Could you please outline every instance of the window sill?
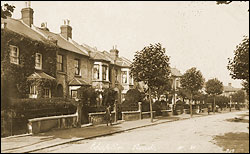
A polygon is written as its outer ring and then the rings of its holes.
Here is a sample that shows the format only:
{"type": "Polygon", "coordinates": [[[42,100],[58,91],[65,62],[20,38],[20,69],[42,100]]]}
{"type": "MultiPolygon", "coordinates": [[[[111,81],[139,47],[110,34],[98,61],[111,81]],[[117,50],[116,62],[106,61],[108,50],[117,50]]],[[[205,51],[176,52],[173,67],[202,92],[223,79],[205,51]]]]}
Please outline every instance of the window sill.
{"type": "Polygon", "coordinates": [[[36,67],[34,68],[37,70],[42,70],[42,68],[36,67]]]}
{"type": "Polygon", "coordinates": [[[67,75],[66,74],[66,72],[58,71],[56,72],[59,74],[67,75]]]}
{"type": "Polygon", "coordinates": [[[102,80],[92,80],[92,82],[105,82],[110,83],[110,81],[102,80]]]}

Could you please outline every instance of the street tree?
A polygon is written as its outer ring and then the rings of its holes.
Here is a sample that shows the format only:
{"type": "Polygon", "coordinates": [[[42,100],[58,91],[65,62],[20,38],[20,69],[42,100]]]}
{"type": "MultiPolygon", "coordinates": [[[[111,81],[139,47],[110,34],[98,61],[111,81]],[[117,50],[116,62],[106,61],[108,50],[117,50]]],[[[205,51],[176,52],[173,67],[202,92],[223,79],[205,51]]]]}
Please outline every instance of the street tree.
{"type": "Polygon", "coordinates": [[[233,59],[229,58],[228,66],[227,67],[230,72],[231,77],[234,79],[239,79],[243,81],[243,83],[242,84],[248,95],[249,97],[249,37],[245,36],[243,40],[240,44],[236,46],[236,50],[234,52],[234,57],[233,59]]]}
{"type": "Polygon", "coordinates": [[[160,87],[163,85],[167,84],[169,80],[170,70],[169,61],[169,57],[165,54],[165,50],[160,43],[156,43],[158,44],[151,44],[148,46],[144,47],[141,51],[137,51],[133,60],[133,62],[131,66],[131,74],[136,82],[144,82],[148,87],[148,88],[147,92],[149,96],[150,106],[151,118],[151,122],[153,122],[152,101],[151,96],[153,90],[153,92],[157,91],[158,87],[160,87]]]}
{"type": "Polygon", "coordinates": [[[214,100],[213,105],[213,111],[215,114],[215,100],[216,96],[222,94],[223,90],[223,83],[216,78],[208,80],[205,84],[205,89],[206,93],[207,93],[212,96],[213,96],[214,100]]]}
{"type": "Polygon", "coordinates": [[[5,18],[10,17],[11,17],[14,11],[15,7],[16,6],[10,5],[7,3],[5,3],[5,4],[1,6],[1,18],[7,19],[5,18]]]}
{"type": "Polygon", "coordinates": [[[190,115],[192,118],[192,107],[193,95],[199,91],[200,90],[201,90],[204,84],[204,79],[201,72],[194,67],[191,67],[193,68],[187,70],[183,75],[180,80],[181,86],[184,90],[190,94],[190,99],[189,103],[190,107],[190,115]]]}
{"type": "Polygon", "coordinates": [[[232,100],[233,102],[237,102],[237,104],[239,104],[244,103],[246,98],[245,93],[243,90],[240,90],[236,92],[237,93],[232,94],[232,100]]]}

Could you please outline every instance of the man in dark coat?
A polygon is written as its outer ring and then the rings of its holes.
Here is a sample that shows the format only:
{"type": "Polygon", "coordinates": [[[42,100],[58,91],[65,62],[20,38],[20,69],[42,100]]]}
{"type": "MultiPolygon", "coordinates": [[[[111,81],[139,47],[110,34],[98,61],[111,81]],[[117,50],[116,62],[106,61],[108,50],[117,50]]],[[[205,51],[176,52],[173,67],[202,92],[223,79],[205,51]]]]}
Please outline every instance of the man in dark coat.
{"type": "Polygon", "coordinates": [[[111,119],[112,121],[111,116],[111,106],[109,105],[106,109],[106,117],[107,127],[110,122],[110,125],[112,125],[112,123],[111,119]]]}

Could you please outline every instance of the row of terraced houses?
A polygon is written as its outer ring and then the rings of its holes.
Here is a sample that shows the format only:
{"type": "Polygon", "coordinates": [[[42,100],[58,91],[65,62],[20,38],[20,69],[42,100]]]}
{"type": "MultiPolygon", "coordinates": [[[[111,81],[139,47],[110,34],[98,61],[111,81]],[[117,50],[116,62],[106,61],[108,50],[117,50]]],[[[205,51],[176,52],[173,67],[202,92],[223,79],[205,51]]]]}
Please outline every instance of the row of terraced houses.
{"type": "MultiPolygon", "coordinates": [[[[52,91],[51,87],[46,87],[45,91],[43,95],[39,95],[38,87],[34,86],[30,86],[30,98],[47,97],[59,96],[60,97],[71,97],[73,98],[77,96],[77,89],[82,86],[91,86],[96,89],[101,90],[110,87],[114,88],[119,94],[119,102],[124,95],[134,84],[132,79],[129,74],[129,68],[131,63],[128,59],[119,56],[119,51],[113,47],[109,52],[105,51],[100,51],[85,44],[79,44],[72,39],[72,28],[69,24],[69,20],[64,20],[64,24],[60,27],[62,33],[58,34],[49,31],[47,27],[46,23],[42,23],[40,28],[33,25],[33,16],[34,10],[29,6],[22,9],[22,19],[17,19],[9,18],[5,19],[1,18],[1,30],[8,30],[25,36],[35,40],[43,42],[47,41],[53,42],[58,48],[56,52],[57,58],[56,75],[48,74],[43,66],[48,58],[37,50],[35,61],[35,72],[27,78],[45,78],[49,80],[56,80],[57,84],[56,91],[52,91]]],[[[9,45],[10,51],[10,63],[17,65],[21,65],[21,60],[22,50],[26,50],[14,44],[9,45]]]]}
{"type": "MultiPolygon", "coordinates": [[[[35,51],[35,71],[27,77],[30,79],[37,79],[56,80],[57,84],[55,89],[48,86],[41,90],[34,84],[30,84],[28,98],[35,98],[46,97],[50,98],[55,96],[58,97],[69,97],[73,98],[77,97],[77,89],[83,86],[91,86],[97,90],[101,91],[106,88],[114,88],[118,93],[118,102],[122,101],[127,91],[135,86],[133,79],[129,74],[130,70],[131,61],[123,57],[119,56],[119,52],[114,46],[109,52],[105,51],[99,51],[95,48],[89,46],[85,44],[79,44],[72,39],[72,28],[69,23],[69,20],[64,20],[63,24],[60,28],[61,32],[59,34],[49,31],[46,23],[42,23],[40,28],[33,24],[34,16],[33,18],[34,10],[29,6],[27,6],[21,10],[21,19],[15,19],[8,17],[5,19],[1,18],[1,30],[10,31],[40,42],[49,42],[53,44],[57,47],[56,54],[56,71],[52,73],[48,71],[48,55],[44,54],[44,51],[35,51]]],[[[10,61],[11,65],[19,65],[21,70],[25,59],[26,58],[22,58],[22,52],[27,49],[22,47],[22,42],[17,43],[16,41],[9,41],[9,44],[2,44],[9,47],[10,51],[10,61]]],[[[182,75],[177,69],[173,68],[171,70],[173,81],[173,87],[179,86],[178,78],[182,75]]]]}

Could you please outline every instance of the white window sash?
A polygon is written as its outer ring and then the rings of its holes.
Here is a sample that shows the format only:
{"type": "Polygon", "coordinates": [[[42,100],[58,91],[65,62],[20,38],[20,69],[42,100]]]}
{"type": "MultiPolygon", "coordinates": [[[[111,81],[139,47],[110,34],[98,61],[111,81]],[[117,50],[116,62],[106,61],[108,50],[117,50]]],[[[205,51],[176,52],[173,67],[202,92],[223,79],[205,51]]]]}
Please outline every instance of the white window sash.
{"type": "Polygon", "coordinates": [[[36,69],[42,69],[42,54],[38,53],[36,53],[35,66],[36,69]],[[37,58],[40,57],[39,59],[37,58]]]}
{"type": "Polygon", "coordinates": [[[19,64],[19,48],[16,46],[10,45],[10,62],[15,64],[19,64]],[[16,56],[15,54],[16,52],[16,56]]]}

